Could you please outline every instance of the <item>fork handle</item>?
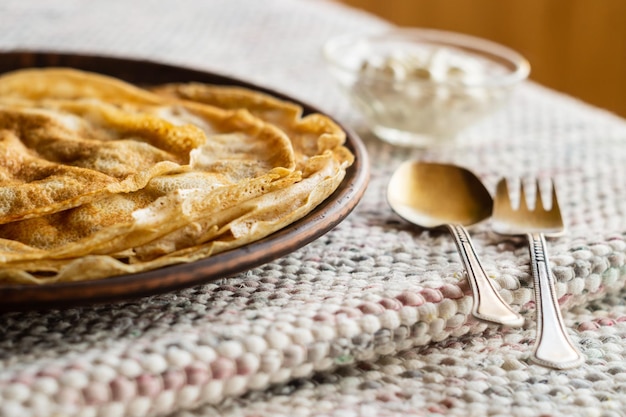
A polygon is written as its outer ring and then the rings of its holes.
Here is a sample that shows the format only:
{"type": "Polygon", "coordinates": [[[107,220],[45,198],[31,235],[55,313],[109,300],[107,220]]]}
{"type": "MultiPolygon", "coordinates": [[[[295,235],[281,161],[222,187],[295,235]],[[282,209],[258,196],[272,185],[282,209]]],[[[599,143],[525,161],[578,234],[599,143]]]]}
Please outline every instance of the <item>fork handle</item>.
{"type": "Polygon", "coordinates": [[[570,340],[563,322],[554,285],[554,278],[550,271],[545,239],[543,233],[529,233],[528,238],[534,282],[537,320],[537,333],[532,360],[541,365],[558,369],[566,369],[575,367],[583,362],[583,356],[570,340]]]}
{"type": "Polygon", "coordinates": [[[466,270],[468,279],[473,293],[473,303],[472,314],[478,319],[505,325],[512,327],[520,327],[524,322],[524,318],[512,310],[508,304],[502,299],[485,272],[480,262],[467,230],[462,225],[452,224],[447,226],[454,237],[461,258],[466,270]]]}

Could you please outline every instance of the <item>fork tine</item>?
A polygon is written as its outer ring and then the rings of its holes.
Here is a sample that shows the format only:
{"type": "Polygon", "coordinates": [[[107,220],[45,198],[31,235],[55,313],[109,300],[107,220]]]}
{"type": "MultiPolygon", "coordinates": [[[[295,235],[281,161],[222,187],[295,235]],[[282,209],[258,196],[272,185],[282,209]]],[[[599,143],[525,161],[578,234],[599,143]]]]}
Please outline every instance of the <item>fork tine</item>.
{"type": "Polygon", "coordinates": [[[560,218],[561,216],[561,212],[557,196],[556,190],[556,186],[554,180],[551,180],[551,189],[552,187],[551,194],[551,207],[550,212],[556,214],[554,215],[558,214],[560,218]]]}
{"type": "Polygon", "coordinates": [[[496,208],[512,207],[507,181],[504,177],[497,183],[496,194],[497,198],[503,205],[497,204],[496,208]]]}
{"type": "Polygon", "coordinates": [[[543,201],[541,189],[539,180],[536,180],[536,190],[535,207],[537,211],[546,211],[545,208],[543,201]]]}
{"type": "Polygon", "coordinates": [[[530,211],[529,208],[526,195],[526,188],[528,188],[524,185],[524,181],[521,181],[519,197],[519,206],[518,210],[522,210],[526,212],[530,211]]]}

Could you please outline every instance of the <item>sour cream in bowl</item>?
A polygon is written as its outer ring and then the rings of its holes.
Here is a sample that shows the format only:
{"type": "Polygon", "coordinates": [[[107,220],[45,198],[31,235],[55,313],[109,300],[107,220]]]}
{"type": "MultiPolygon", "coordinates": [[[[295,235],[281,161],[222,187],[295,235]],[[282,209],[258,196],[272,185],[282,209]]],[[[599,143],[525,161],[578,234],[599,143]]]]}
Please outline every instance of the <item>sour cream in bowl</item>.
{"type": "Polygon", "coordinates": [[[324,45],[323,52],[330,69],[342,88],[365,118],[374,134],[383,140],[396,145],[426,147],[449,143],[455,139],[462,130],[501,107],[507,100],[515,86],[528,77],[530,66],[527,60],[514,50],[487,40],[457,33],[427,29],[410,29],[406,28],[373,35],[345,35],[330,40],[324,45]]]}

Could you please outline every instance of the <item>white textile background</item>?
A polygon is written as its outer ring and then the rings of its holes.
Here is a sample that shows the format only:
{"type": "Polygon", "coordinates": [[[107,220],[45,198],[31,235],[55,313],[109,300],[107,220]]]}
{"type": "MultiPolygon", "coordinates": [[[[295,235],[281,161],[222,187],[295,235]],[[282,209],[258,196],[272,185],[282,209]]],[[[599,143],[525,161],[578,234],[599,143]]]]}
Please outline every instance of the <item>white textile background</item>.
{"type": "Polygon", "coordinates": [[[157,1],[5,0],[0,3],[0,51],[22,49],[85,53],[155,60],[217,72],[269,87],[314,105],[359,132],[370,153],[372,182],[357,209],[333,231],[294,253],[241,275],[189,289],[124,303],[36,313],[0,315],[0,417],[47,416],[364,415],[567,415],[621,416],[626,408],[626,312],[623,288],[626,277],[626,121],[529,82],[522,85],[506,108],[463,134],[461,147],[444,151],[419,151],[393,148],[374,139],[334,84],[319,52],[324,40],[341,33],[379,31],[390,25],[372,16],[324,0],[199,0],[157,1]],[[524,329],[502,329],[477,322],[470,317],[470,293],[451,237],[414,229],[397,219],[384,201],[384,189],[394,167],[409,158],[452,162],[474,170],[492,191],[501,176],[553,176],[570,233],[548,243],[558,292],[572,339],[580,345],[587,363],[571,371],[551,371],[529,363],[535,328],[528,254],[524,243],[494,235],[486,222],[471,232],[488,274],[498,283],[502,296],[528,319],[524,329]]]}

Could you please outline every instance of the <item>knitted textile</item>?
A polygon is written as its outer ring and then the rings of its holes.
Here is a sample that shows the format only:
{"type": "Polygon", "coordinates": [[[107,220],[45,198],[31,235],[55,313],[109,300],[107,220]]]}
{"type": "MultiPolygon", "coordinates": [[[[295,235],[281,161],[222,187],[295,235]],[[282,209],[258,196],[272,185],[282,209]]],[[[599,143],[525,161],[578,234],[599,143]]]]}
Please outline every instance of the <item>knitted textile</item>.
{"type": "Polygon", "coordinates": [[[157,1],[4,0],[0,5],[0,49],[38,49],[144,58],[218,72],[267,86],[312,104],[357,130],[369,149],[372,179],[363,199],[352,214],[328,234],[289,255],[239,275],[192,288],[128,302],[64,310],[0,315],[0,416],[231,416],[386,415],[523,416],[549,415],[626,416],[626,239],[626,121],[530,82],[522,84],[506,108],[463,133],[460,145],[454,149],[422,151],[393,148],[372,137],[333,81],[321,58],[321,43],[335,34],[381,30],[389,25],[369,15],[324,0],[199,0],[157,1]],[[474,171],[492,192],[501,176],[554,177],[569,234],[547,242],[558,295],[570,335],[587,359],[584,365],[571,371],[553,371],[532,364],[529,359],[535,335],[534,302],[526,241],[494,235],[488,222],[470,230],[486,271],[498,285],[502,296],[524,315],[527,324],[521,329],[504,329],[476,321],[470,316],[471,294],[452,237],[446,233],[424,231],[408,225],[392,213],[385,200],[385,188],[392,171],[409,158],[456,163],[474,171]]]}

